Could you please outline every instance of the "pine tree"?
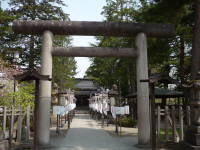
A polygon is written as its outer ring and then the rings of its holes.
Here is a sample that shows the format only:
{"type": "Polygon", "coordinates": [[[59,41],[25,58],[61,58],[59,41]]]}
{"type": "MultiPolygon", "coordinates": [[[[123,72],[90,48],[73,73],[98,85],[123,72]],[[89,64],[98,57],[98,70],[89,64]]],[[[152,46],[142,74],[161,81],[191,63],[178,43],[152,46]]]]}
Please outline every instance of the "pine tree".
{"type": "MultiPolygon", "coordinates": [[[[9,6],[12,7],[9,9],[10,15],[16,16],[17,19],[28,20],[69,20],[68,15],[64,13],[61,7],[61,6],[65,6],[64,2],[61,0],[14,0],[10,0],[9,6]]],[[[40,37],[31,35],[12,35],[10,36],[14,36],[15,42],[14,41],[12,47],[15,51],[17,50],[19,54],[19,58],[17,63],[19,63],[19,65],[24,66],[28,68],[34,68],[38,66],[39,66],[40,62],[40,57],[39,57],[41,49],[41,41],[40,37]]]]}
{"type": "MultiPolygon", "coordinates": [[[[40,67],[41,38],[38,36],[28,35],[14,34],[9,26],[9,25],[14,19],[31,20],[60,20],[64,21],[69,20],[68,14],[64,13],[62,9],[63,6],[66,6],[62,0],[10,0],[9,3],[10,8],[5,11],[0,11],[0,18],[3,19],[0,23],[4,24],[0,26],[0,32],[1,30],[0,36],[4,38],[4,40],[1,40],[1,53],[5,60],[20,66],[21,67],[29,69],[40,67]],[[15,57],[16,51],[20,55],[16,62],[15,57]],[[15,17],[9,17],[13,15],[15,17]]],[[[53,82],[57,83],[61,88],[71,87],[73,83],[71,78],[75,75],[76,65],[74,58],[62,58],[56,57],[58,58],[53,58],[53,82]]],[[[54,36],[54,44],[58,46],[69,46],[71,39],[66,36],[54,36]]]]}
{"type": "Polygon", "coordinates": [[[0,57],[4,59],[5,60],[9,60],[10,56],[7,53],[10,49],[9,50],[10,46],[10,41],[8,37],[10,37],[10,34],[11,30],[9,26],[9,25],[15,17],[11,16],[9,13],[9,11],[5,10],[4,9],[0,7],[0,57]]]}

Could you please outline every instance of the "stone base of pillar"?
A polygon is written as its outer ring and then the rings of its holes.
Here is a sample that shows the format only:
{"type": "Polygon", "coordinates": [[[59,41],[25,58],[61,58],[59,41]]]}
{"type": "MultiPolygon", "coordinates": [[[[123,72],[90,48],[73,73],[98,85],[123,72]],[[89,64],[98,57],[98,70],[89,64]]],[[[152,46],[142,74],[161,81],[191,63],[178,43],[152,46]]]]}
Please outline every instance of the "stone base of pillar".
{"type": "Polygon", "coordinates": [[[182,142],[181,145],[181,149],[186,150],[200,150],[200,139],[199,126],[191,126],[191,128],[190,129],[186,131],[185,136],[185,142],[182,142]]]}
{"type": "Polygon", "coordinates": [[[200,133],[196,132],[194,132],[194,128],[192,129],[187,131],[185,135],[185,140],[186,142],[191,144],[192,145],[199,146],[200,148],[200,133]]]}
{"type": "Polygon", "coordinates": [[[191,144],[185,142],[181,143],[181,147],[180,145],[181,150],[200,150],[200,146],[191,145],[191,144]]]}
{"type": "Polygon", "coordinates": [[[150,148],[153,147],[149,144],[144,144],[146,145],[140,144],[136,144],[135,147],[142,149],[150,148]]]}
{"type": "Polygon", "coordinates": [[[50,144],[46,144],[48,145],[40,145],[38,146],[38,150],[44,150],[53,149],[54,147],[50,144]]]}

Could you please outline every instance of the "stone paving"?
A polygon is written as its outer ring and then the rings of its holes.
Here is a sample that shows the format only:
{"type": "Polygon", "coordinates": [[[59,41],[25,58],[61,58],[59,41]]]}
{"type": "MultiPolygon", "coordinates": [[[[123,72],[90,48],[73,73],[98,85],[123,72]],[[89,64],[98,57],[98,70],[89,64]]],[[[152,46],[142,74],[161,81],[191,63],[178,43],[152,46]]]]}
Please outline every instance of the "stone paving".
{"type": "Polygon", "coordinates": [[[92,119],[90,119],[89,114],[76,114],[72,122],[71,127],[67,132],[68,133],[62,133],[58,135],[51,136],[51,143],[52,149],[57,150],[140,150],[134,146],[137,144],[137,136],[124,136],[126,137],[118,136],[113,136],[101,128],[101,126],[99,123],[92,119]]]}

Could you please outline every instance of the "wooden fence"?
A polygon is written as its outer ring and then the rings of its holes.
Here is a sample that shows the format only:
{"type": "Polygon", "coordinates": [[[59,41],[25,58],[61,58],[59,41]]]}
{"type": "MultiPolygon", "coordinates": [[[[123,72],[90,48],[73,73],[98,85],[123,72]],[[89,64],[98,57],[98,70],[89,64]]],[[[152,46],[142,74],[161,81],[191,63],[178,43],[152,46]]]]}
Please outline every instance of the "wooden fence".
{"type": "Polygon", "coordinates": [[[12,144],[13,140],[20,143],[23,140],[28,141],[30,137],[30,123],[33,116],[33,113],[31,108],[29,105],[26,109],[22,109],[22,106],[16,107],[13,106],[11,107],[0,106],[1,127],[2,131],[2,139],[8,139],[10,145],[12,144]]]}
{"type": "Polygon", "coordinates": [[[170,141],[173,142],[177,143],[183,141],[184,139],[184,134],[186,129],[190,126],[191,122],[190,113],[191,113],[190,108],[190,106],[182,107],[184,106],[165,106],[165,109],[161,109],[159,105],[158,105],[155,110],[155,115],[156,121],[155,126],[156,124],[156,144],[155,144],[157,148],[160,147],[161,143],[170,142],[170,141]]]}

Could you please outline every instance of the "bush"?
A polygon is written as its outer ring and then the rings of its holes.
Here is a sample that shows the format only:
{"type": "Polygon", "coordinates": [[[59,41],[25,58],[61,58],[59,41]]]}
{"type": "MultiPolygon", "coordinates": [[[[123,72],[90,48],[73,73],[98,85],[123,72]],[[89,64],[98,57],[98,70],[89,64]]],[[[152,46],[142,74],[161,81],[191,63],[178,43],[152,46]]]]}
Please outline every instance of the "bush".
{"type": "Polygon", "coordinates": [[[119,124],[124,127],[134,127],[136,124],[136,120],[133,120],[129,115],[128,117],[126,116],[124,117],[120,117],[119,120],[119,124]]]}

